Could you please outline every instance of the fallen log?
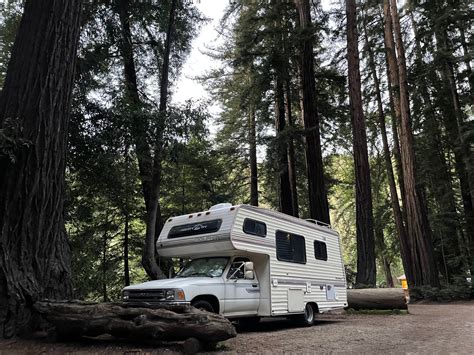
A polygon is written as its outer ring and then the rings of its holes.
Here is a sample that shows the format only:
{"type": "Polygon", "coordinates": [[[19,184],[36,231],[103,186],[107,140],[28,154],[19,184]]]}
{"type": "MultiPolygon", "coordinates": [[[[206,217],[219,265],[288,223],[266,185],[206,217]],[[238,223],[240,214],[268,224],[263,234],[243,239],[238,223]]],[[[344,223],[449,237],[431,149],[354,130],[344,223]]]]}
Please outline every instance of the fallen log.
{"type": "Polygon", "coordinates": [[[364,309],[369,310],[371,309],[376,310],[390,310],[397,309],[404,310],[408,309],[403,289],[399,288],[373,288],[369,289],[347,289],[348,307],[356,310],[360,310],[364,309]]]}
{"type": "Polygon", "coordinates": [[[136,340],[183,341],[192,338],[196,339],[204,345],[214,344],[236,336],[236,330],[229,321],[220,315],[202,311],[190,306],[171,306],[156,308],[116,303],[55,302],[45,301],[35,303],[34,307],[48,322],[52,324],[59,339],[70,339],[84,336],[93,337],[106,334],[121,338],[130,338],[136,340]]]}

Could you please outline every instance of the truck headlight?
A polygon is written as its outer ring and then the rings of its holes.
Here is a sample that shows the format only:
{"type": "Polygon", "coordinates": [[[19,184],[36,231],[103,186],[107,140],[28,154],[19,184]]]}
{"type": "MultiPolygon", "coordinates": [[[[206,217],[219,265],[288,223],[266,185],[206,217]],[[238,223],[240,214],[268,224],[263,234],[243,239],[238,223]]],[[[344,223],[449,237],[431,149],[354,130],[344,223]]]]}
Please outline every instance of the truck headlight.
{"type": "Polygon", "coordinates": [[[174,300],[175,298],[175,290],[166,290],[165,293],[165,299],[168,300],[174,300]]]}
{"type": "Polygon", "coordinates": [[[124,289],[122,296],[123,294],[123,299],[124,301],[129,300],[129,291],[125,290],[124,289]]]}

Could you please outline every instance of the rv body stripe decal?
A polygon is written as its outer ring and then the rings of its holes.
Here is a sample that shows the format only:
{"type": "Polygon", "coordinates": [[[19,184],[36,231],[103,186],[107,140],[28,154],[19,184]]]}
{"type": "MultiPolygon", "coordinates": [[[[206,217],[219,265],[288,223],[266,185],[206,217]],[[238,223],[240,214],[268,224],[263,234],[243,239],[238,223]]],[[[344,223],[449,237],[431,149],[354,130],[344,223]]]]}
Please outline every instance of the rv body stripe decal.
{"type": "Polygon", "coordinates": [[[183,246],[187,246],[191,244],[200,244],[220,242],[225,242],[230,241],[230,232],[225,234],[215,235],[191,237],[184,237],[179,240],[165,240],[158,243],[158,247],[161,249],[177,247],[183,246]]]}
{"type": "Polygon", "coordinates": [[[326,280],[304,279],[300,279],[294,278],[294,280],[287,280],[275,278],[272,279],[272,285],[275,279],[279,285],[300,285],[306,287],[307,283],[311,283],[312,286],[319,286],[332,285],[336,287],[346,287],[346,284],[341,283],[337,283],[337,281],[333,280],[326,280]]]}

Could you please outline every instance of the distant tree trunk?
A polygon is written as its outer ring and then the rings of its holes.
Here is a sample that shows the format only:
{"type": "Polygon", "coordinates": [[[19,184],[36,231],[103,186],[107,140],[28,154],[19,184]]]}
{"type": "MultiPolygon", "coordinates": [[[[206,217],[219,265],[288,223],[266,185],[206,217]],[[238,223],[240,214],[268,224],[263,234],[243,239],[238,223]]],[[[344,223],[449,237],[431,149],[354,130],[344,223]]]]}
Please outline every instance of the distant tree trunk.
{"type": "Polygon", "coordinates": [[[128,211],[125,215],[124,237],[123,247],[124,257],[124,280],[125,286],[131,285],[130,284],[130,280],[129,259],[129,221],[130,217],[128,213],[128,211]]]}
{"type": "Polygon", "coordinates": [[[313,36],[309,0],[294,0],[298,13],[298,25],[301,37],[299,67],[301,91],[301,108],[304,125],[306,130],[305,141],[305,148],[309,197],[310,213],[310,217],[326,223],[330,223],[329,206],[325,186],[321,144],[320,137],[320,124],[316,104],[316,90],[314,66],[313,41],[313,36]]]}
{"type": "Polygon", "coordinates": [[[176,7],[176,0],[171,0],[171,5],[169,14],[163,61],[161,70],[159,111],[161,123],[154,135],[156,141],[153,148],[154,154],[154,158],[151,176],[151,185],[150,210],[147,219],[147,227],[145,244],[142,257],[142,263],[148,275],[155,279],[158,278],[166,278],[157,263],[156,242],[163,226],[160,203],[159,201],[161,189],[162,164],[163,146],[163,129],[166,121],[169,83],[169,69],[171,46],[173,41],[176,7]]]}
{"type": "MultiPolygon", "coordinates": [[[[382,139],[384,160],[390,192],[391,204],[398,238],[400,245],[400,249],[403,266],[406,274],[411,274],[410,261],[407,256],[410,252],[409,245],[401,211],[394,173],[393,171],[391,154],[388,141],[386,126],[386,119],[383,107],[382,97],[380,89],[380,81],[377,72],[375,59],[367,32],[367,17],[364,15],[364,35],[366,48],[368,55],[368,61],[370,72],[374,81],[375,94],[379,121],[378,122],[382,139]]],[[[393,281],[390,277],[391,281],[391,286],[388,284],[389,287],[393,287],[393,281]]]]}
{"type": "MultiPolygon", "coordinates": [[[[155,244],[156,239],[161,229],[161,212],[159,203],[161,176],[161,124],[155,135],[157,142],[153,148],[149,146],[146,139],[148,126],[138,117],[142,105],[139,95],[135,62],[133,52],[129,13],[129,0],[118,0],[117,5],[121,29],[121,39],[119,43],[119,49],[123,60],[127,102],[134,117],[132,124],[132,133],[135,143],[141,183],[147,212],[146,217],[146,235],[142,258],[142,264],[149,277],[153,279],[166,278],[156,261],[155,244]]],[[[168,61],[164,57],[161,80],[160,92],[164,97],[160,96],[160,111],[164,120],[166,109],[167,97],[169,54],[168,50],[168,61]]],[[[170,24],[174,17],[174,8],[172,7],[170,14],[170,24]]],[[[165,47],[169,45],[167,36],[165,47]]]]}
{"type": "Polygon", "coordinates": [[[383,226],[376,224],[375,228],[374,228],[377,247],[379,249],[380,263],[383,270],[387,288],[393,288],[394,284],[391,269],[389,258],[387,256],[387,249],[384,238],[384,233],[383,226]]]}
{"type": "Polygon", "coordinates": [[[108,239],[107,232],[104,232],[102,240],[102,294],[103,302],[108,302],[107,291],[107,274],[108,270],[107,265],[107,249],[108,239]]]}
{"type": "Polygon", "coordinates": [[[72,287],[70,263],[70,250],[65,231],[63,212],[65,166],[70,104],[80,26],[82,1],[41,1],[27,0],[15,40],[3,88],[0,95],[0,130],[9,140],[0,139],[0,339],[28,333],[34,327],[32,304],[41,298],[68,299],[72,294],[72,287]]]}
{"type": "MultiPolygon", "coordinates": [[[[442,243],[443,248],[442,259],[438,263],[445,269],[446,279],[449,283],[449,274],[453,274],[459,272],[462,266],[467,266],[467,261],[466,248],[464,238],[464,234],[460,226],[450,170],[445,157],[447,156],[444,147],[440,120],[433,105],[428,86],[426,80],[420,80],[417,85],[420,98],[420,105],[423,107],[422,112],[425,118],[423,125],[424,129],[425,141],[427,141],[428,147],[424,157],[429,163],[425,170],[427,175],[435,180],[428,187],[436,202],[439,211],[434,218],[439,220],[442,225],[442,228],[436,228],[437,236],[442,243]],[[445,259],[444,249],[447,249],[448,257],[451,256],[448,269],[448,264],[445,259]],[[461,259],[456,257],[456,263],[453,257],[461,255],[461,259]]],[[[419,36],[413,12],[410,12],[410,18],[414,32],[415,56],[415,64],[419,71],[427,67],[423,59],[423,54],[419,36]]]]}
{"type": "Polygon", "coordinates": [[[346,0],[348,64],[349,91],[351,118],[353,137],[353,152],[354,156],[356,204],[356,227],[357,249],[357,268],[356,285],[375,286],[376,278],[375,251],[375,245],[373,225],[373,217],[371,183],[370,170],[368,156],[367,140],[365,119],[362,106],[358,43],[356,8],[356,4],[355,0],[346,0]]]}
{"type": "Polygon", "coordinates": [[[250,108],[249,113],[249,149],[250,171],[250,204],[253,206],[258,206],[258,178],[257,155],[257,150],[256,127],[256,123],[255,112],[253,108],[250,108]]]}
{"type": "Polygon", "coordinates": [[[469,240],[468,257],[470,261],[470,266],[471,272],[474,268],[474,206],[474,166],[472,150],[469,143],[465,139],[465,124],[457,87],[452,60],[452,50],[449,46],[445,27],[445,23],[438,23],[435,29],[435,33],[438,55],[441,65],[440,69],[442,82],[443,92],[448,103],[447,107],[442,107],[443,113],[444,124],[446,128],[448,138],[454,154],[456,171],[460,182],[461,194],[466,222],[466,230],[469,240]]]}
{"type": "Polygon", "coordinates": [[[293,214],[292,196],[291,193],[290,178],[288,166],[287,146],[286,139],[283,135],[285,134],[285,108],[283,84],[281,79],[277,77],[276,79],[275,98],[275,126],[277,134],[277,147],[279,183],[279,208],[281,212],[289,215],[293,214]]]}
{"type": "Polygon", "coordinates": [[[407,218],[405,209],[406,203],[405,199],[406,197],[402,165],[401,160],[400,145],[398,124],[401,120],[399,82],[398,69],[396,59],[396,55],[391,21],[386,21],[386,17],[383,13],[382,20],[384,24],[384,33],[385,55],[387,71],[387,77],[389,98],[391,115],[391,124],[393,139],[393,153],[398,181],[400,190],[400,195],[403,205],[403,209],[401,206],[401,211],[404,223],[406,228],[407,218]]]}
{"type": "MultiPolygon", "coordinates": [[[[299,210],[297,190],[296,165],[296,160],[293,134],[290,134],[288,141],[288,164],[291,195],[293,211],[292,215],[299,218],[299,210]]],[[[289,128],[293,133],[294,125],[292,116],[291,101],[291,92],[290,83],[289,79],[285,81],[285,111],[289,128]]]]}
{"type": "Polygon", "coordinates": [[[413,135],[411,125],[409,98],[404,47],[402,41],[401,32],[396,0],[384,0],[384,7],[385,23],[392,21],[397,54],[399,81],[401,120],[399,123],[401,156],[404,178],[404,184],[406,196],[407,232],[412,241],[412,260],[414,261],[413,270],[413,280],[408,280],[414,286],[430,285],[434,287],[439,286],[439,282],[438,275],[434,258],[431,236],[431,232],[426,211],[426,207],[421,193],[416,183],[417,182],[415,168],[415,157],[413,145],[413,135]]]}

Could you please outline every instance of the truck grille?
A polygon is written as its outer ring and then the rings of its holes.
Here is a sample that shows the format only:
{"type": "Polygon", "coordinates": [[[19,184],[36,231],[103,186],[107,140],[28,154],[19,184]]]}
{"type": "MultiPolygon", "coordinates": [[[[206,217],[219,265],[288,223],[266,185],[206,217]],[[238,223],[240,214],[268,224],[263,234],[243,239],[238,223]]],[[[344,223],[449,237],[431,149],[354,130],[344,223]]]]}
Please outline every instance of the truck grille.
{"type": "Polygon", "coordinates": [[[130,290],[129,293],[129,297],[128,301],[145,302],[160,302],[165,300],[164,291],[165,290],[130,290]]]}

